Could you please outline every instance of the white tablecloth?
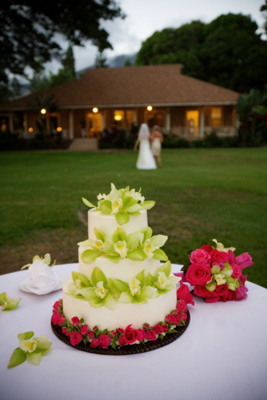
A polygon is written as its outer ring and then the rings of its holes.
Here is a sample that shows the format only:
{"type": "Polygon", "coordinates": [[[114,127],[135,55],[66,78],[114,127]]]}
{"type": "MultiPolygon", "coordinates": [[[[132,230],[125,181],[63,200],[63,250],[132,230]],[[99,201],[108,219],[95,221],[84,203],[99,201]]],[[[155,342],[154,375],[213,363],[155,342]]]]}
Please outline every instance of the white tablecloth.
{"type": "MultiPolygon", "coordinates": [[[[61,291],[39,296],[22,292],[19,288],[19,283],[28,277],[30,273],[26,270],[0,276],[0,293],[4,291],[11,297],[21,297],[21,303],[15,310],[1,313],[0,322],[0,398],[6,400],[16,400],[81,399],[100,400],[104,399],[115,400],[141,400],[145,399],[192,400],[262,400],[267,398],[267,290],[255,284],[248,283],[248,299],[239,302],[209,304],[200,299],[196,299],[194,307],[190,306],[191,322],[185,333],[173,343],[157,350],[142,354],[123,356],[106,356],[92,354],[76,350],[64,344],[51,332],[50,321],[54,302],[61,298],[61,291]],[[47,334],[53,344],[47,355],[43,357],[38,367],[27,362],[12,369],[7,369],[11,354],[18,345],[17,333],[33,330],[36,336],[47,334]]],[[[53,267],[58,274],[68,276],[74,270],[78,270],[78,264],[68,264],[53,267]]],[[[179,270],[179,266],[173,266],[175,273],[179,270]]]]}

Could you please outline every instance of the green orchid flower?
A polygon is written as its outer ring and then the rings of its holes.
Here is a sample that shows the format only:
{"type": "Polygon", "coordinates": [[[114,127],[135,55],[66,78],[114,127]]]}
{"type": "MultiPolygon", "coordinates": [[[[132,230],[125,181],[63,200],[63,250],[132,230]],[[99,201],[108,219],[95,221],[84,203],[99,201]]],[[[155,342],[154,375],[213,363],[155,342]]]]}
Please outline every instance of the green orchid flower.
{"type": "Polygon", "coordinates": [[[52,344],[53,343],[48,341],[48,336],[45,335],[37,337],[33,337],[35,332],[29,331],[30,332],[20,333],[17,337],[20,342],[19,347],[15,349],[10,359],[9,363],[8,368],[12,368],[17,366],[21,364],[26,360],[32,364],[39,365],[42,357],[48,352],[52,344]]]}
{"type": "Polygon", "coordinates": [[[73,272],[72,275],[73,279],[73,283],[70,283],[68,287],[68,293],[74,297],[88,301],[92,307],[97,308],[105,306],[107,308],[111,310],[115,310],[115,301],[112,295],[113,288],[103,272],[96,266],[92,272],[91,278],[91,282],[84,274],[73,272]]]}
{"type": "Polygon", "coordinates": [[[129,185],[127,188],[118,190],[112,182],[111,185],[111,191],[108,195],[104,194],[100,194],[97,196],[98,200],[98,205],[96,206],[84,198],[82,198],[84,204],[91,208],[93,207],[96,211],[100,211],[104,214],[109,215],[115,215],[117,221],[119,225],[123,225],[128,223],[131,215],[135,215],[140,214],[140,210],[149,210],[155,205],[155,201],[145,201],[145,198],[141,194],[141,189],[136,193],[134,189],[130,190],[129,185]]]}
{"type": "Polygon", "coordinates": [[[51,265],[50,266],[51,261],[51,257],[49,253],[45,254],[44,258],[42,258],[37,255],[34,256],[32,262],[33,263],[29,263],[25,265],[20,269],[23,270],[31,266],[34,262],[35,260],[39,260],[46,264],[52,268],[56,263],[56,260],[53,261],[55,262],[51,265]]]}
{"type": "Polygon", "coordinates": [[[168,292],[174,288],[181,278],[174,276],[170,276],[171,272],[171,265],[170,261],[167,261],[167,262],[158,268],[154,276],[149,273],[147,277],[146,283],[148,286],[155,287],[157,290],[158,295],[160,295],[168,292]]]}
{"type": "Polygon", "coordinates": [[[120,280],[116,279],[111,279],[112,286],[120,295],[118,301],[125,304],[132,303],[147,303],[149,299],[158,297],[158,294],[156,288],[150,287],[145,285],[145,276],[144,270],[138,274],[133,278],[129,284],[120,280]]]}
{"type": "Polygon", "coordinates": [[[9,311],[15,309],[17,307],[21,300],[21,298],[17,298],[17,299],[9,297],[6,293],[7,292],[4,292],[0,294],[0,299],[5,301],[7,304],[7,306],[2,310],[5,311],[9,311]]]}

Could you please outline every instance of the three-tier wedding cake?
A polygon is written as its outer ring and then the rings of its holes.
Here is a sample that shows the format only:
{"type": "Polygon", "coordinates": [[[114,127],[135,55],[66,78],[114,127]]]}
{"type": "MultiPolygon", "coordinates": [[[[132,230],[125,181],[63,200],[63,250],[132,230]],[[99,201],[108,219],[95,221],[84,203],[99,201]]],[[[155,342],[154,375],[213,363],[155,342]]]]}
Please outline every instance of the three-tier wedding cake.
{"type": "MultiPolygon", "coordinates": [[[[142,194],[128,187],[119,190],[111,183],[111,193],[97,195],[98,201],[96,206],[83,198],[84,203],[91,208],[88,212],[88,227],[89,239],[79,244],[79,272],[75,272],[63,282],[63,301],[55,306],[55,323],[61,325],[65,334],[74,337],[73,330],[82,337],[86,336],[92,347],[97,333],[104,332],[104,336],[113,336],[128,329],[133,337],[135,343],[149,340],[149,335],[145,335],[145,331],[152,327],[158,327],[158,334],[163,336],[186,318],[181,317],[177,324],[177,313],[176,284],[181,278],[171,275],[171,264],[162,248],[168,236],[160,235],[153,236],[147,221],[147,211],[154,206],[155,201],[146,201],[142,194]],[[60,309],[62,319],[61,324],[58,310],[60,309]],[[75,330],[75,325],[80,328],[75,330]]],[[[116,342],[118,346],[132,343],[124,343],[122,339],[116,342]]],[[[158,336],[150,340],[156,340],[158,336]]]]}

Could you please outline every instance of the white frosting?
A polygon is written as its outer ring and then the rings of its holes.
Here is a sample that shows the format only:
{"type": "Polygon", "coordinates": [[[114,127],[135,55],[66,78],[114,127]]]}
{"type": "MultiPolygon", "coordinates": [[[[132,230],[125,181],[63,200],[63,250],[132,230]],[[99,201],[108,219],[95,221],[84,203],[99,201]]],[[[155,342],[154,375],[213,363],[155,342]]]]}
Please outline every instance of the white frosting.
{"type": "Polygon", "coordinates": [[[84,319],[84,323],[88,325],[91,330],[95,325],[101,330],[106,329],[110,330],[118,328],[124,328],[131,323],[133,328],[141,328],[144,323],[147,323],[153,326],[157,323],[164,320],[168,313],[176,308],[176,289],[174,288],[169,292],[155,299],[149,300],[147,304],[116,304],[116,308],[112,311],[107,309],[106,307],[96,308],[91,307],[87,301],[76,299],[66,294],[68,290],[68,285],[72,282],[72,278],[70,277],[63,282],[63,311],[66,318],[70,321],[72,317],[76,316],[84,319]]]}
{"type": "Polygon", "coordinates": [[[152,259],[146,259],[143,261],[135,261],[128,259],[121,259],[118,264],[110,262],[107,258],[103,257],[99,257],[91,264],[86,264],[81,260],[81,255],[86,249],[79,246],[79,272],[85,275],[90,279],[92,271],[96,267],[100,268],[108,279],[109,278],[119,279],[128,283],[140,272],[144,269],[146,275],[150,272],[153,276],[160,265],[160,261],[152,259]]]}
{"type": "Polygon", "coordinates": [[[121,228],[128,234],[135,232],[148,226],[147,219],[147,210],[141,210],[139,215],[131,215],[128,223],[123,225],[122,226],[118,224],[114,215],[106,215],[99,211],[93,211],[93,209],[88,211],[88,232],[90,240],[95,240],[97,239],[94,232],[95,227],[100,230],[104,232],[107,236],[107,237],[111,238],[116,229],[119,227],[121,228]]]}

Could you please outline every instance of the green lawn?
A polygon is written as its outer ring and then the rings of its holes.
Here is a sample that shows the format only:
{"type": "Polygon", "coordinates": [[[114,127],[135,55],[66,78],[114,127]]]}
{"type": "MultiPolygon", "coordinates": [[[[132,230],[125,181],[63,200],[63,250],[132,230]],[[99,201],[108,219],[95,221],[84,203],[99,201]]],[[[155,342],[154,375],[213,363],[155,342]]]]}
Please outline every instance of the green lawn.
{"type": "Polygon", "coordinates": [[[164,248],[173,263],[183,263],[186,259],[186,251],[197,247],[206,235],[216,238],[227,246],[237,247],[236,253],[249,252],[252,256],[255,264],[246,270],[249,280],[267,288],[267,211],[266,203],[267,187],[267,149],[195,149],[163,150],[163,168],[151,171],[138,171],[135,167],[137,154],[131,151],[122,151],[91,153],[49,152],[0,153],[0,197],[1,201],[0,254],[1,263],[0,274],[18,270],[36,254],[42,255],[48,251],[58,263],[77,262],[77,242],[86,239],[87,229],[76,213],[85,214],[87,210],[80,198],[85,197],[94,202],[98,193],[109,192],[111,181],[119,188],[129,185],[134,188],[142,187],[142,192],[146,199],[156,200],[156,205],[149,213],[149,223],[155,234],[161,233],[170,236],[164,248]]]}

